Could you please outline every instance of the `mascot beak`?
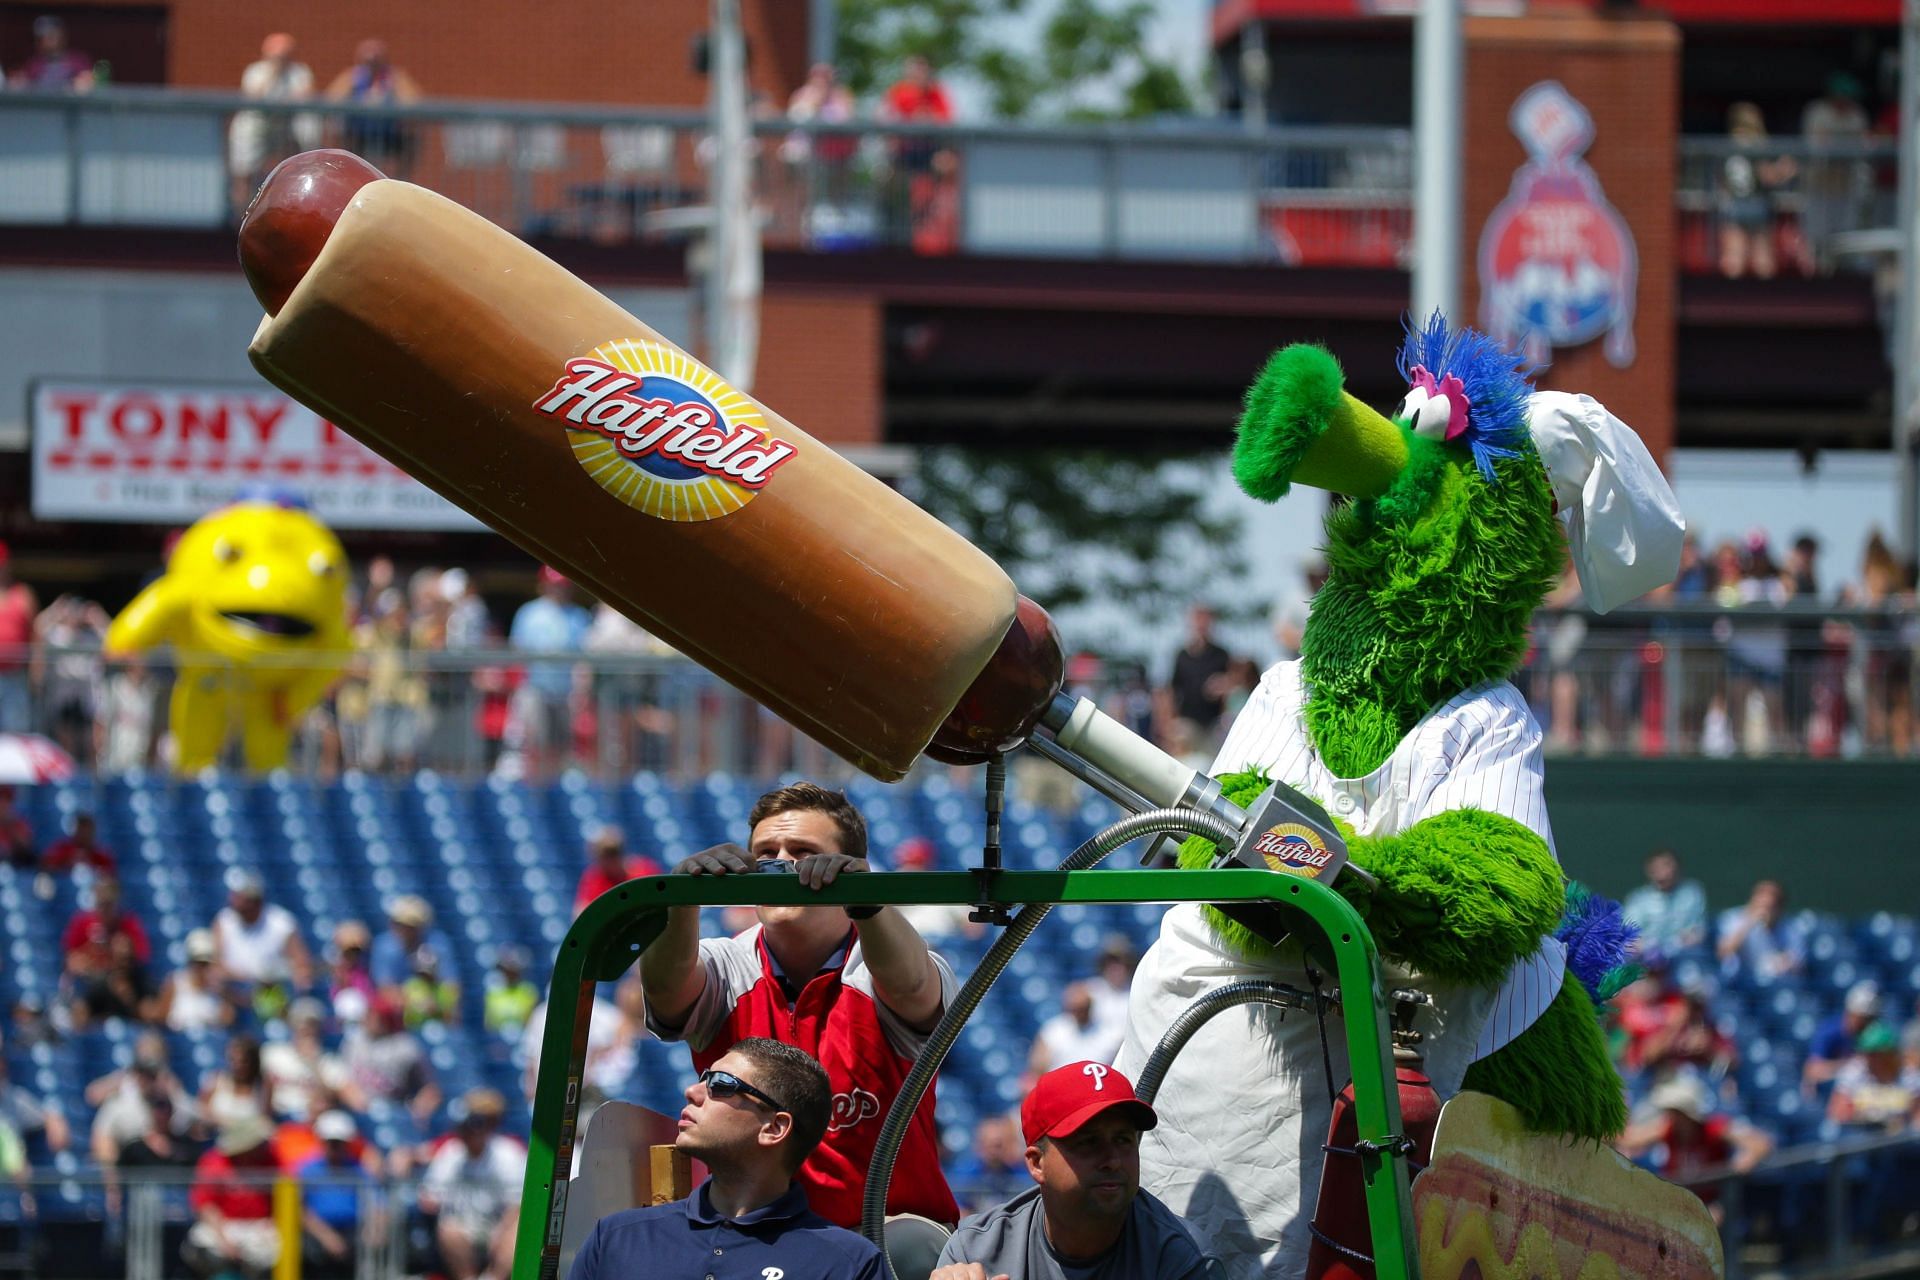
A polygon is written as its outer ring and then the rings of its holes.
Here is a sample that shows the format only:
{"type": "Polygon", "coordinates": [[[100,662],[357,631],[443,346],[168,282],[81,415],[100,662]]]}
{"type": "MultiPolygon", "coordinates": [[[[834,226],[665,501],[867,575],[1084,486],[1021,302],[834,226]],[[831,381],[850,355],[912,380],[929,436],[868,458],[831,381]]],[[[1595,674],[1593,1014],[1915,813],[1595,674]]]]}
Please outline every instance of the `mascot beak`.
{"type": "Polygon", "coordinates": [[[1295,482],[1357,498],[1378,497],[1387,491],[1409,461],[1405,434],[1394,423],[1344,391],[1344,376],[1334,356],[1318,345],[1296,344],[1275,353],[1249,392],[1233,454],[1233,472],[1240,486],[1254,498],[1270,502],[1284,496],[1295,482]]]}

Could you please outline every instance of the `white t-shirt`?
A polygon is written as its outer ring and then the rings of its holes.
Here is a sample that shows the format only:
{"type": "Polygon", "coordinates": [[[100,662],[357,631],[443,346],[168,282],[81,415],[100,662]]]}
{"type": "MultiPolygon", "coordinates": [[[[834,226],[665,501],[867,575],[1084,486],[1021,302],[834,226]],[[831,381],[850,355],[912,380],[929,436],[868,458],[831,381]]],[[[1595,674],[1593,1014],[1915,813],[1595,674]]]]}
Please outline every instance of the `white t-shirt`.
{"type": "Polygon", "coordinates": [[[1063,1012],[1046,1021],[1039,1030],[1035,1039],[1044,1047],[1048,1070],[1078,1061],[1111,1063],[1120,1048],[1124,1033],[1123,1026],[1106,1023],[1095,1015],[1084,1027],[1075,1021],[1071,1015],[1063,1012]]]}
{"type": "Polygon", "coordinates": [[[225,1001],[216,993],[193,980],[191,968],[175,971],[171,976],[173,995],[167,1011],[166,1024],[171,1030],[182,1031],[215,1028],[221,1026],[226,1007],[225,1001]]]}
{"type": "MultiPolygon", "coordinates": [[[[1175,1060],[1155,1100],[1160,1126],[1142,1136],[1142,1183],[1186,1221],[1234,1277],[1303,1275],[1330,1111],[1316,1019],[1263,1006],[1245,1006],[1222,1013],[1202,1028],[1175,1060]]],[[[1211,772],[1217,774],[1257,768],[1318,800],[1363,836],[1392,835],[1438,813],[1473,807],[1514,818],[1552,844],[1542,790],[1541,732],[1520,694],[1504,680],[1475,687],[1428,713],[1378,769],[1358,780],[1335,777],[1314,751],[1304,723],[1305,692],[1297,661],[1271,667],[1233,725],[1211,772]]],[[[1558,993],[1564,973],[1564,948],[1549,938],[1534,955],[1517,964],[1500,990],[1446,986],[1388,963],[1385,986],[1422,988],[1435,1002],[1419,1016],[1426,1070],[1443,1099],[1457,1091],[1467,1066],[1522,1032],[1558,993]]],[[[1134,975],[1126,1039],[1114,1065],[1134,1079],[1169,1024],[1199,996],[1229,982],[1264,978],[1307,989],[1309,979],[1295,962],[1245,960],[1222,950],[1197,903],[1170,908],[1159,936],[1134,975]]],[[[1328,1017],[1327,1030],[1336,1088],[1349,1077],[1341,1019],[1328,1017]]]]}
{"type": "Polygon", "coordinates": [[[520,1204],[527,1157],[526,1148],[504,1135],[493,1134],[479,1157],[470,1157],[464,1142],[457,1137],[445,1143],[430,1161],[422,1181],[423,1189],[432,1193],[439,1201],[443,1218],[491,1229],[508,1209],[520,1204]]]}
{"type": "Polygon", "coordinates": [[[283,1113],[312,1120],[318,1115],[311,1105],[317,1092],[322,1089],[336,1093],[347,1083],[349,1076],[344,1062],[337,1054],[322,1052],[314,1062],[304,1057],[293,1041],[267,1043],[262,1049],[262,1069],[272,1088],[275,1108],[283,1113]]]}
{"type": "Polygon", "coordinates": [[[231,907],[222,908],[215,917],[214,932],[218,948],[217,962],[238,981],[255,984],[284,982],[291,976],[286,954],[287,942],[298,933],[298,922],[286,908],[267,903],[251,926],[231,907]]]}

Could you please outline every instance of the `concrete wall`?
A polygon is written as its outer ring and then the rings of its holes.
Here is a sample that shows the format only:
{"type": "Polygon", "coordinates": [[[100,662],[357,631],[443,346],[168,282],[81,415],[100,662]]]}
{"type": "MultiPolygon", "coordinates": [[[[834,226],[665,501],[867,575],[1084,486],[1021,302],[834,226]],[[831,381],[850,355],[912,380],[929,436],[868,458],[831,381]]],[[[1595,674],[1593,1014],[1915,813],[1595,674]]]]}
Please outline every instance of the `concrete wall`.
{"type": "Polygon", "coordinates": [[[1562,863],[1570,874],[1615,897],[1639,885],[1643,858],[1653,847],[1670,847],[1680,855],[1687,875],[1702,881],[1713,911],[1742,904],[1755,880],[1772,877],[1785,885],[1791,905],[1856,917],[1880,910],[1920,915],[1920,762],[1557,760],[1547,766],[1547,798],[1562,863]]]}

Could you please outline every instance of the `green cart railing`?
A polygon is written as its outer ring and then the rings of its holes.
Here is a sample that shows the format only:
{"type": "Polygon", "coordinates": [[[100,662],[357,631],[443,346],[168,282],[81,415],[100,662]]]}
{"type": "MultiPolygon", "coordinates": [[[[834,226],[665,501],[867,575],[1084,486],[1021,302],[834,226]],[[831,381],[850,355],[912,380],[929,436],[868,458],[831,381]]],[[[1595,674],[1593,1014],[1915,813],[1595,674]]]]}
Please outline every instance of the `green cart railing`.
{"type": "Polygon", "coordinates": [[[1001,905],[1273,901],[1292,907],[1324,933],[1341,997],[1346,1040],[1354,1085],[1365,1193],[1379,1280],[1413,1280],[1417,1277],[1406,1158],[1398,1149],[1402,1130],[1376,945],[1351,904],[1325,885],[1284,873],[1246,869],[1191,870],[1113,870],[875,873],[844,875],[826,889],[807,889],[788,875],[656,876],[628,882],[592,902],[567,933],[556,960],[537,1080],[527,1172],[513,1268],[514,1280],[555,1280],[559,1263],[587,1034],[596,984],[621,977],[665,926],[667,909],[676,906],[977,904],[984,898],[1001,905]]]}

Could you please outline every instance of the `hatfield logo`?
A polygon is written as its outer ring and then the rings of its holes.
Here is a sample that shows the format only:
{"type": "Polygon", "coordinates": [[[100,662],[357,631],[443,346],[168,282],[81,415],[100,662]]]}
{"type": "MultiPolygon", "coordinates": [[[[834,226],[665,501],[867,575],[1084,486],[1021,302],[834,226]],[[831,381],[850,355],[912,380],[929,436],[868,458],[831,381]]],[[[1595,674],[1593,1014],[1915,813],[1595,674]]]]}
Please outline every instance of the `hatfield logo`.
{"type": "Polygon", "coordinates": [[[880,1108],[877,1096],[863,1089],[855,1088],[848,1092],[834,1094],[832,1098],[830,1132],[853,1127],[865,1120],[879,1114],[880,1108]]]}
{"type": "Polygon", "coordinates": [[[1254,845],[1254,852],[1262,857],[1270,869],[1310,878],[1317,878],[1326,868],[1334,856],[1317,833],[1308,827],[1296,824],[1281,824],[1269,829],[1261,835],[1254,845]]]}
{"type": "Polygon", "coordinates": [[[1635,356],[1633,325],[1637,288],[1637,249],[1625,219],[1604,197],[1597,174],[1582,157],[1596,137],[1591,116],[1558,82],[1544,81],[1525,91],[1514,104],[1508,121],[1531,157],[1516,172],[1507,198],[1495,209],[1482,232],[1478,257],[1483,296],[1481,325],[1490,335],[1519,349],[1530,360],[1545,365],[1553,349],[1577,346],[1605,335],[1603,353],[1614,367],[1627,368],[1635,356]]]}
{"type": "Polygon", "coordinates": [[[798,451],[793,444],[770,435],[756,406],[710,371],[663,345],[641,341],[617,341],[597,347],[590,356],[569,360],[564,373],[533,407],[565,425],[576,458],[597,484],[634,509],[669,521],[694,522],[718,518],[744,507],[798,451]]]}

